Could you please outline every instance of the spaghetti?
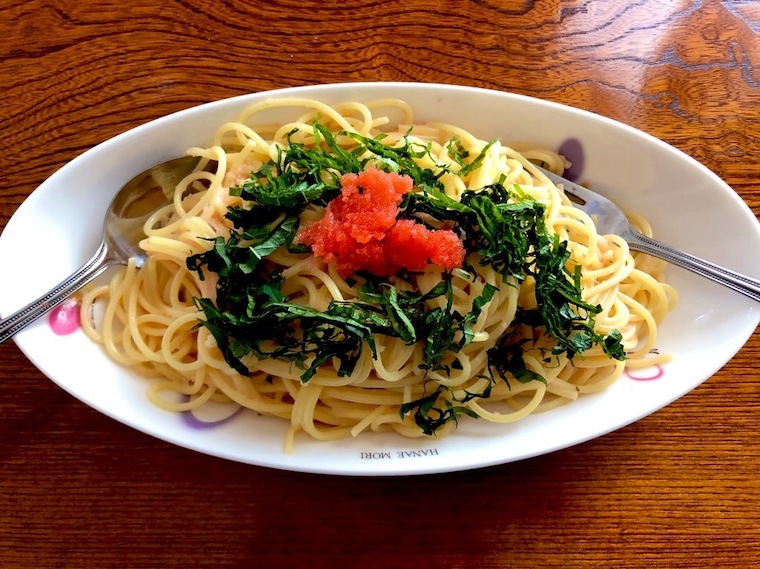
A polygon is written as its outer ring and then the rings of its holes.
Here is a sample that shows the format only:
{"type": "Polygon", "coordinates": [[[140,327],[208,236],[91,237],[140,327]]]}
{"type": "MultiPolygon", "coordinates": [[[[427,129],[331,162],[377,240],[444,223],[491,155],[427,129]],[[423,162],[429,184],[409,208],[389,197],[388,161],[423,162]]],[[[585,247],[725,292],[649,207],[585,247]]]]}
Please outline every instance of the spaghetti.
{"type": "Polygon", "coordinates": [[[597,234],[593,220],[577,208],[531,162],[538,162],[558,173],[566,167],[564,159],[554,152],[525,145],[509,147],[497,141],[487,142],[450,124],[416,125],[411,107],[402,101],[349,102],[330,106],[307,98],[265,101],[246,110],[237,120],[220,126],[210,147],[190,149],[189,153],[202,158],[198,168],[177,186],[172,204],[156,212],[146,223],[143,245],[149,259],[139,271],[133,263],[117,273],[107,285],[90,288],[82,300],[82,319],[86,333],[105,348],[111,358],[151,379],[148,396],[154,404],[171,411],[191,411],[211,401],[230,403],[290,421],[286,449],[291,450],[298,431],[323,441],[388,429],[409,437],[449,433],[464,414],[504,424],[607,388],[629,367],[648,366],[667,357],[649,354],[657,339],[657,327],[676,300],[675,290],[662,282],[664,263],[631,252],[620,237],[597,234]],[[398,213],[417,234],[446,231],[460,235],[467,256],[459,268],[442,267],[433,263],[387,276],[360,270],[340,270],[333,256],[313,254],[309,239],[298,240],[324,219],[346,173],[339,164],[358,172],[371,168],[415,180],[398,213]],[[490,252],[485,244],[490,212],[520,224],[518,231],[534,237],[516,262],[510,247],[490,252]],[[259,116],[276,106],[302,113],[296,119],[274,126],[261,126],[259,116]],[[557,290],[577,290],[583,298],[555,305],[557,290]],[[548,333],[559,313],[567,336],[548,333]]]}

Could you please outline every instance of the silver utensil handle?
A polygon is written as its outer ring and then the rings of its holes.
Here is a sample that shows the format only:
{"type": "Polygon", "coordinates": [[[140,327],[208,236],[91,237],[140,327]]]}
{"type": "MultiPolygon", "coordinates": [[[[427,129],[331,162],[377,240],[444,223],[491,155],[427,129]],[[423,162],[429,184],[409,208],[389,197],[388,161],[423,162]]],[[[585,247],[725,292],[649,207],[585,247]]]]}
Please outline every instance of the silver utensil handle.
{"type": "Polygon", "coordinates": [[[678,250],[637,232],[632,232],[626,236],[630,248],[662,259],[670,263],[691,271],[749,297],[756,301],[760,301],[760,280],[755,279],[720,266],[700,258],[678,250]]]}
{"type": "Polygon", "coordinates": [[[0,320],[0,344],[8,339],[51,310],[115,263],[108,253],[107,246],[103,243],[93,257],[81,268],[52,289],[16,312],[4,319],[0,320]]]}

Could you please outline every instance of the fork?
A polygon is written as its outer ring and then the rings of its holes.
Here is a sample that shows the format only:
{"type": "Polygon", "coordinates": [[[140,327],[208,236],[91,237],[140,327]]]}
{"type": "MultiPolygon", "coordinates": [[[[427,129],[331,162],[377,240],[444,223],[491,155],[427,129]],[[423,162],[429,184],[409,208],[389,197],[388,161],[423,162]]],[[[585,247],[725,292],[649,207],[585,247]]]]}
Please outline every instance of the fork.
{"type": "Polygon", "coordinates": [[[605,197],[538,166],[533,165],[556,185],[561,185],[565,194],[577,207],[594,218],[599,234],[614,234],[623,238],[628,244],[630,249],[642,252],[659,258],[700,275],[749,297],[756,301],[760,301],[760,280],[749,277],[674,248],[649,237],[636,230],[628,221],[623,211],[615,204],[605,197]]]}

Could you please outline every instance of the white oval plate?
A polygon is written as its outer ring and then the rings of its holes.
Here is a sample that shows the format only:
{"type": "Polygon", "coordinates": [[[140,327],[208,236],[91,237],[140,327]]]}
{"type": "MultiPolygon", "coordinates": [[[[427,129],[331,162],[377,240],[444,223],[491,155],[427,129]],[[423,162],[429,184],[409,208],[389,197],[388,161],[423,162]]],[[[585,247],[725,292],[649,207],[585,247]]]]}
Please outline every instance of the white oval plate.
{"type": "MultiPolygon", "coordinates": [[[[0,265],[6,278],[0,279],[0,314],[8,315],[59,282],[89,258],[99,240],[103,215],[113,195],[130,177],[156,163],[183,154],[189,146],[206,145],[219,125],[236,117],[246,106],[270,97],[305,96],[331,102],[398,97],[410,103],[417,112],[417,122],[436,120],[457,124],[486,139],[498,137],[505,141],[532,141],[553,149],[565,148],[582,167],[582,179],[630,209],[644,214],[652,223],[657,237],[668,243],[754,277],[760,277],[760,224],[746,205],[725,183],[697,162],[668,145],[628,126],[587,112],[523,96],[466,87],[405,83],[365,83],[312,86],[253,94],[199,106],[156,120],[102,143],[60,169],[29,196],[9,222],[0,239],[0,265]]],[[[396,435],[368,435],[326,444],[298,437],[294,454],[283,454],[284,421],[241,412],[226,420],[203,422],[188,414],[175,414],[155,408],[145,398],[146,381],[113,363],[79,331],[58,337],[44,318],[14,338],[27,357],[58,385],[92,407],[132,427],[178,445],[231,460],[288,470],[350,475],[405,475],[461,470],[514,461],[564,448],[617,429],[657,410],[698,386],[726,363],[748,339],[760,321],[760,307],[751,300],[672,266],[668,278],[680,292],[680,303],[661,328],[658,349],[675,354],[673,363],[624,376],[608,390],[511,425],[495,425],[465,418],[453,436],[410,440],[396,435]]]]}

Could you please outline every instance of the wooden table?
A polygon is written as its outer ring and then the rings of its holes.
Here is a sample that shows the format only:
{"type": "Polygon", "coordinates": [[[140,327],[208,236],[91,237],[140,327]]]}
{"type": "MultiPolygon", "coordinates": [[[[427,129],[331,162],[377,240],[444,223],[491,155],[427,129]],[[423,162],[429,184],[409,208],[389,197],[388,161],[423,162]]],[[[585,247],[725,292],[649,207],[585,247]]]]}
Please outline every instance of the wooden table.
{"type": "MultiPolygon", "coordinates": [[[[754,567],[760,566],[760,336],[756,332],[735,358],[707,382],[664,410],[604,437],[542,457],[475,471],[408,478],[345,478],[274,471],[213,458],[169,445],[114,421],[85,406],[50,382],[9,341],[0,348],[0,567],[58,567],[754,567]]],[[[686,152],[723,177],[758,215],[760,206],[760,8],[755,1],[475,1],[200,1],[28,0],[0,4],[0,161],[0,230],[35,187],[75,156],[116,134],[170,112],[238,94],[319,82],[390,80],[454,83],[521,93],[594,111],[646,131],[686,152]]]]}

